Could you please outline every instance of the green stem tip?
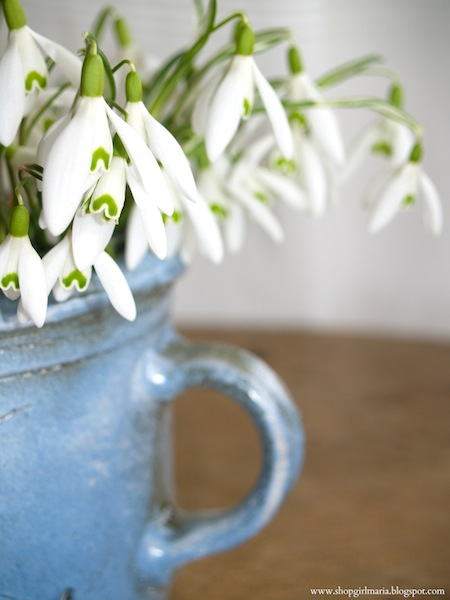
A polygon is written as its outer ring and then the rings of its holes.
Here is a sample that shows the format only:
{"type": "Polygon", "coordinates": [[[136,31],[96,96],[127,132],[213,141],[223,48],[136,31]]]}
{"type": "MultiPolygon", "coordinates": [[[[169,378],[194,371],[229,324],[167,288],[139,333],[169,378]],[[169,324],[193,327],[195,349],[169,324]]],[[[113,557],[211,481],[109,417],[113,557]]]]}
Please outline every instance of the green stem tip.
{"type": "Polygon", "coordinates": [[[293,75],[301,73],[303,70],[303,64],[300,52],[297,46],[294,45],[289,48],[288,55],[288,60],[290,71],[293,75]]]}
{"type": "Polygon", "coordinates": [[[236,26],[235,32],[236,48],[236,54],[244,56],[252,56],[255,42],[255,38],[253,30],[247,23],[241,20],[236,26]]]}
{"type": "Polygon", "coordinates": [[[421,161],[423,154],[423,148],[421,142],[417,142],[414,146],[411,152],[410,156],[409,161],[413,163],[417,163],[421,161]]]}
{"type": "Polygon", "coordinates": [[[20,0],[2,0],[4,14],[9,30],[15,30],[23,28],[26,24],[26,18],[20,0]]]}
{"type": "Polygon", "coordinates": [[[128,102],[138,102],[142,101],[143,93],[142,83],[139,76],[135,70],[131,70],[128,74],[126,78],[126,97],[128,102]]]}
{"type": "Polygon", "coordinates": [[[102,59],[98,54],[92,52],[93,48],[92,46],[88,46],[87,53],[82,66],[81,87],[80,92],[83,97],[100,97],[103,95],[104,87],[104,77],[105,79],[104,67],[102,59]]]}
{"type": "Polygon", "coordinates": [[[28,211],[26,207],[22,205],[19,205],[14,208],[11,219],[10,228],[10,232],[13,237],[24,237],[28,235],[29,223],[29,215],[28,211]]]}

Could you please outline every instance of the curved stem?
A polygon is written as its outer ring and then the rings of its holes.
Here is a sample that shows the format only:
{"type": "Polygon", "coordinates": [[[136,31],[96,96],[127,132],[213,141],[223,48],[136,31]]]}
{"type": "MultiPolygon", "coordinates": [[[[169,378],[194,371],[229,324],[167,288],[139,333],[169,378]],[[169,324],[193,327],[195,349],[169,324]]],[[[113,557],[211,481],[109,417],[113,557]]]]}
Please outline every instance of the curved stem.
{"type": "MultiPolygon", "coordinates": [[[[305,100],[294,102],[284,101],[283,104],[287,110],[293,110],[324,107],[337,108],[363,108],[371,110],[387,118],[391,119],[404,125],[410,129],[418,140],[422,139],[423,132],[421,127],[414,117],[402,109],[396,107],[388,101],[373,97],[356,97],[352,98],[346,98],[334,100],[317,101],[313,100],[305,100]]],[[[253,111],[262,112],[262,110],[257,108],[253,111]]]]}
{"type": "Polygon", "coordinates": [[[384,60],[382,56],[378,55],[369,55],[344,64],[333,69],[321,77],[316,82],[316,84],[321,87],[327,87],[339,83],[356,75],[363,74],[367,74],[367,72],[375,63],[379,63],[384,60]]]}

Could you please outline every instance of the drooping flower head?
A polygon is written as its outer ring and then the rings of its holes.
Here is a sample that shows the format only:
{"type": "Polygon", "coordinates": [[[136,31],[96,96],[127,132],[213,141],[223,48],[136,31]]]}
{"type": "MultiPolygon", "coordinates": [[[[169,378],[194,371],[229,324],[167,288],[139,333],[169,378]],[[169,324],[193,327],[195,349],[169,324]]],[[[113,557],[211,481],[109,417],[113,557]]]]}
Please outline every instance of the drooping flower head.
{"type": "MultiPolygon", "coordinates": [[[[411,130],[399,122],[384,117],[374,122],[359,134],[349,150],[347,162],[341,176],[342,181],[349,179],[361,164],[368,154],[384,157],[394,168],[407,160],[414,145],[415,139],[411,130]]],[[[403,109],[403,90],[401,84],[396,83],[391,88],[388,101],[396,108],[403,109]]]]}
{"type": "Polygon", "coordinates": [[[232,59],[219,82],[213,79],[209,90],[205,90],[203,97],[199,99],[193,113],[193,126],[200,134],[204,135],[207,154],[210,160],[214,161],[221,156],[236,133],[241,121],[250,118],[254,102],[254,91],[256,86],[270,121],[277,144],[283,156],[290,158],[292,154],[292,139],[286,115],[278,96],[259,69],[253,57],[254,41],[254,34],[252,29],[247,23],[241,22],[236,29],[236,53],[232,59]]]}
{"type": "MultiPolygon", "coordinates": [[[[311,138],[326,158],[336,165],[343,166],[345,159],[345,150],[339,124],[335,114],[330,108],[323,106],[310,108],[302,118],[306,119],[311,138]]],[[[289,48],[288,61],[291,73],[287,83],[286,101],[297,102],[305,100],[321,103],[325,102],[325,97],[311,78],[304,68],[302,58],[297,46],[293,45],[289,48]]]]}
{"type": "MultiPolygon", "coordinates": [[[[121,156],[126,158],[127,182],[131,187],[155,190],[155,201],[158,207],[169,213],[173,210],[170,194],[157,187],[159,168],[154,157],[140,136],[108,106],[103,96],[104,84],[104,66],[101,58],[97,53],[96,44],[91,44],[88,48],[83,65],[79,100],[72,114],[53,126],[41,143],[41,153],[44,170],[42,187],[44,222],[52,235],[59,235],[67,228],[83,201],[94,192],[92,208],[97,204],[100,208],[105,197],[101,194],[102,201],[95,193],[95,187],[98,181],[111,168],[113,153],[113,134],[117,135],[124,152],[121,156]]],[[[111,208],[117,220],[121,201],[108,208],[105,214],[111,214],[111,208]]],[[[108,202],[115,197],[110,195],[108,202]]]]}
{"type": "Polygon", "coordinates": [[[81,69],[81,62],[76,56],[58,44],[38,34],[27,26],[25,15],[19,0],[2,0],[3,11],[9,30],[7,47],[0,61],[0,143],[5,146],[12,144],[15,138],[22,120],[32,106],[36,93],[46,87],[48,80],[48,70],[43,54],[47,55],[60,66],[65,75],[73,85],[78,86],[81,69]]]}
{"type": "Polygon", "coordinates": [[[28,236],[29,218],[28,210],[23,206],[19,205],[13,211],[11,221],[10,232],[0,246],[0,288],[9,299],[14,300],[21,297],[20,309],[18,315],[21,321],[33,320],[37,327],[42,327],[44,323],[47,309],[47,295],[45,274],[41,259],[33,247],[28,236]]]}
{"type": "Polygon", "coordinates": [[[370,232],[377,232],[383,228],[401,211],[413,205],[420,192],[423,200],[423,218],[425,226],[432,235],[436,236],[441,233],[443,223],[442,206],[437,189],[423,168],[421,161],[422,157],[422,144],[418,141],[413,148],[407,161],[395,169],[387,179],[383,181],[381,186],[375,186],[376,196],[371,202],[372,210],[369,225],[370,232]]]}

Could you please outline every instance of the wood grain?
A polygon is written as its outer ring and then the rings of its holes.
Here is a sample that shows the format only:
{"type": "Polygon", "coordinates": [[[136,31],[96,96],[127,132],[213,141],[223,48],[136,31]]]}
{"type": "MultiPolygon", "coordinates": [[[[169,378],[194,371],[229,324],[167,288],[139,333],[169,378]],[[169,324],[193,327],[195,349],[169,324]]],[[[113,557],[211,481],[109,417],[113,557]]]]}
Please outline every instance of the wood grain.
{"type": "MultiPolygon", "coordinates": [[[[188,337],[199,340],[218,340],[244,347],[267,361],[287,384],[302,413],[307,439],[306,463],[300,481],[273,522],[260,535],[236,549],[186,566],[178,572],[169,600],[297,600],[311,597],[310,587],[404,587],[413,588],[446,587],[450,594],[450,401],[450,349],[448,345],[396,340],[267,331],[186,331],[188,337]]],[[[190,510],[232,505],[250,489],[260,467],[259,442],[248,417],[233,402],[217,393],[205,390],[192,390],[177,401],[175,413],[176,458],[179,505],[190,510]]]]}

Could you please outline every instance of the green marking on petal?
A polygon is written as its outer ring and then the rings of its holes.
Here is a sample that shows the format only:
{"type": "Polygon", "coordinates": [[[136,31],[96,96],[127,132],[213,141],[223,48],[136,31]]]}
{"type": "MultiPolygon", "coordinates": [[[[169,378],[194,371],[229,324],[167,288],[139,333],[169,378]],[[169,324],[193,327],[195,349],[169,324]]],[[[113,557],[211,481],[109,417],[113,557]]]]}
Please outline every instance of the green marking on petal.
{"type": "Polygon", "coordinates": [[[12,288],[16,291],[20,290],[18,274],[16,273],[9,273],[3,277],[1,281],[1,285],[2,289],[6,290],[12,288]]]}
{"type": "Polygon", "coordinates": [[[372,146],[371,151],[374,154],[380,154],[384,155],[388,157],[391,157],[393,153],[392,145],[385,141],[379,141],[372,146]]]}
{"type": "Polygon", "coordinates": [[[31,92],[33,87],[33,83],[36,82],[38,87],[41,89],[45,88],[47,84],[47,80],[45,76],[40,73],[36,71],[32,71],[28,73],[28,74],[25,80],[25,88],[27,92],[31,92]]]}
{"type": "Polygon", "coordinates": [[[255,198],[265,204],[267,204],[269,201],[268,195],[261,191],[255,191],[253,194],[255,198]]]}
{"type": "Polygon", "coordinates": [[[244,119],[249,118],[251,111],[252,108],[250,102],[246,97],[244,100],[243,106],[244,104],[244,110],[243,117],[244,119]]]}
{"type": "Polygon", "coordinates": [[[42,127],[43,133],[44,133],[53,125],[54,121],[55,120],[49,117],[44,120],[42,127]]]}
{"type": "Polygon", "coordinates": [[[293,111],[289,116],[289,120],[292,122],[296,122],[305,128],[309,125],[307,119],[304,114],[301,113],[297,111],[293,111]]]}
{"type": "Polygon", "coordinates": [[[93,152],[91,164],[90,171],[93,172],[97,169],[97,165],[99,161],[102,161],[106,170],[109,170],[110,155],[103,147],[99,147],[93,152]]]}
{"type": "Polygon", "coordinates": [[[105,194],[90,202],[90,210],[94,213],[99,213],[103,211],[108,218],[108,219],[112,219],[117,218],[118,214],[118,207],[113,197],[109,194],[105,194]]]}
{"type": "Polygon", "coordinates": [[[415,202],[415,197],[413,194],[409,194],[403,199],[402,203],[402,207],[405,208],[412,206],[415,202]]]}
{"type": "Polygon", "coordinates": [[[62,285],[67,289],[72,289],[70,288],[76,287],[78,291],[82,291],[86,289],[87,285],[87,278],[82,272],[78,270],[74,270],[61,281],[62,285]]]}
{"type": "Polygon", "coordinates": [[[183,217],[181,211],[174,210],[174,212],[170,216],[163,213],[162,214],[163,223],[166,224],[170,221],[172,221],[177,224],[177,223],[181,222],[181,221],[183,217]]]}
{"type": "Polygon", "coordinates": [[[229,213],[229,211],[223,206],[217,203],[210,203],[210,208],[214,215],[220,219],[224,219],[228,217],[229,213]]]}
{"type": "Polygon", "coordinates": [[[298,170],[298,166],[296,162],[292,159],[287,159],[281,156],[276,160],[275,165],[276,169],[280,171],[286,175],[291,175],[295,174],[298,170]]]}

